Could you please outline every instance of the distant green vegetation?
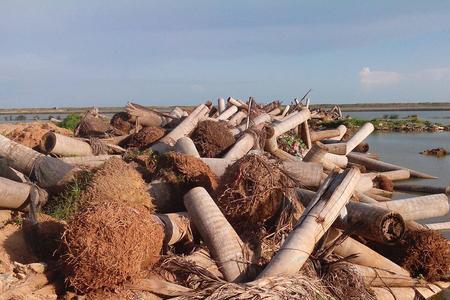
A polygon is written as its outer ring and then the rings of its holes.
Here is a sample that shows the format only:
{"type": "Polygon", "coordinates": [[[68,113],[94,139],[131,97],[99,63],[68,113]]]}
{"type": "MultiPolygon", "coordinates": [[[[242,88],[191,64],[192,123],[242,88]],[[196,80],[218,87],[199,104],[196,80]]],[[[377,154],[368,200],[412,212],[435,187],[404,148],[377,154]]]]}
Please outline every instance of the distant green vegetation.
{"type": "MultiPolygon", "coordinates": [[[[327,128],[335,128],[342,124],[349,128],[355,128],[360,127],[364,124],[368,122],[372,123],[376,130],[400,130],[407,126],[407,127],[424,128],[431,126],[433,123],[429,121],[417,118],[417,115],[407,119],[398,119],[398,115],[390,115],[386,119],[384,115],[382,119],[376,119],[368,120],[347,118],[349,119],[335,120],[322,123],[327,128]]],[[[439,123],[435,125],[440,125],[439,123]]]]}
{"type": "Polygon", "coordinates": [[[71,130],[74,130],[80,121],[81,119],[81,114],[70,114],[57,126],[71,130]]]}

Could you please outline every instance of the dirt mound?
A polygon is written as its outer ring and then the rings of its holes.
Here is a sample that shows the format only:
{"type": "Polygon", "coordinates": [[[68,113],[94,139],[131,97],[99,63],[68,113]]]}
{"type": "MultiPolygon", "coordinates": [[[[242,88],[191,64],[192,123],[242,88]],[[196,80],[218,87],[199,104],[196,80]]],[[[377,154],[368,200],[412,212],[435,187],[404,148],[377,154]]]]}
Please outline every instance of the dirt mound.
{"type": "Polygon", "coordinates": [[[152,199],[147,191],[147,187],[140,174],[132,167],[119,158],[113,157],[106,162],[101,168],[99,168],[92,178],[87,187],[81,194],[80,199],[81,203],[92,202],[99,202],[113,200],[118,201],[139,203],[145,205],[153,211],[152,199]]]}
{"type": "Polygon", "coordinates": [[[110,121],[110,125],[116,129],[120,135],[124,135],[129,134],[132,129],[134,128],[134,123],[133,125],[131,121],[131,117],[128,113],[124,112],[119,112],[115,114],[114,114],[110,121]]]}
{"type": "Polygon", "coordinates": [[[394,191],[394,185],[392,181],[392,180],[385,176],[381,175],[377,176],[376,176],[373,181],[379,188],[387,191],[392,192],[394,191]]]}
{"type": "Polygon", "coordinates": [[[57,127],[54,123],[48,123],[34,122],[36,123],[25,124],[20,124],[14,129],[5,135],[12,140],[30,148],[38,148],[41,141],[42,136],[46,134],[49,131],[53,131],[57,133],[70,136],[72,134],[69,130],[62,128],[57,127]]]}
{"type": "Polygon", "coordinates": [[[297,199],[294,190],[296,183],[281,170],[276,163],[270,161],[267,157],[259,155],[247,155],[230,166],[224,175],[216,196],[218,206],[244,242],[248,242],[254,251],[258,252],[265,263],[270,259],[274,252],[279,248],[283,234],[290,230],[300,216],[304,208],[297,199]]]}
{"type": "Polygon", "coordinates": [[[151,268],[159,258],[164,234],[161,226],[153,221],[148,210],[139,205],[114,201],[108,201],[86,206],[74,216],[68,224],[63,239],[65,253],[63,261],[67,274],[67,282],[79,292],[84,293],[101,288],[110,289],[139,276],[145,268],[151,268]]]}
{"type": "Polygon", "coordinates": [[[58,251],[60,248],[61,239],[65,228],[65,222],[56,219],[46,214],[39,214],[37,217],[38,224],[33,226],[28,220],[24,220],[23,228],[28,238],[31,247],[36,255],[42,260],[47,262],[50,261],[56,261],[59,257],[60,253],[58,251]]]}
{"type": "Polygon", "coordinates": [[[8,224],[0,229],[0,273],[6,273],[13,272],[14,267],[13,262],[18,262],[24,264],[32,263],[38,261],[38,260],[33,253],[32,249],[28,245],[26,236],[20,225],[16,224],[8,224]]]}
{"type": "Polygon", "coordinates": [[[152,144],[162,138],[165,134],[165,130],[160,127],[148,126],[150,127],[145,127],[138,132],[131,135],[129,138],[125,140],[123,144],[129,147],[137,148],[143,150],[148,148],[152,144]]]}
{"type": "Polygon", "coordinates": [[[192,134],[191,137],[201,157],[220,157],[228,148],[234,144],[236,140],[227,127],[224,122],[217,122],[208,120],[200,122],[195,130],[192,134]]]}

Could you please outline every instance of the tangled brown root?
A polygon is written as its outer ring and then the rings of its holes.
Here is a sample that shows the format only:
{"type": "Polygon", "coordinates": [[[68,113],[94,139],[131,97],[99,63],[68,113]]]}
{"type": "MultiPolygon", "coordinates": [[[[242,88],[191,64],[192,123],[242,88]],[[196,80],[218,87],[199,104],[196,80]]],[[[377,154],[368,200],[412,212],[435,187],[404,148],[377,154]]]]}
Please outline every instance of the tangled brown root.
{"type": "Polygon", "coordinates": [[[154,207],[151,198],[147,191],[147,186],[139,173],[132,167],[119,158],[114,157],[105,162],[101,168],[99,168],[90,181],[88,186],[82,193],[80,199],[80,204],[106,201],[112,199],[116,201],[133,202],[142,204],[148,207],[153,213],[154,207]]]}
{"type": "Polygon", "coordinates": [[[168,152],[160,157],[158,165],[160,176],[168,182],[173,184],[183,190],[182,195],[186,191],[199,186],[204,187],[209,193],[213,193],[218,186],[218,181],[217,177],[205,163],[196,157],[176,152],[168,152]]]}
{"type": "Polygon", "coordinates": [[[290,230],[303,211],[303,207],[299,202],[294,191],[296,183],[279,168],[277,164],[270,161],[267,157],[259,155],[247,155],[239,160],[229,167],[223,176],[221,185],[218,190],[216,199],[219,207],[244,242],[247,242],[261,259],[260,264],[267,262],[280,245],[283,234],[290,230]]]}
{"type": "Polygon", "coordinates": [[[195,130],[192,134],[191,137],[201,157],[218,157],[224,154],[228,148],[235,143],[235,139],[225,124],[226,123],[211,121],[208,120],[200,122],[195,130]]]}
{"type": "Polygon", "coordinates": [[[131,133],[130,132],[134,127],[134,126],[131,121],[131,117],[128,113],[124,112],[119,112],[115,114],[114,114],[110,121],[110,125],[116,130],[119,135],[123,135],[131,133]]]}
{"type": "Polygon", "coordinates": [[[404,254],[401,265],[408,270],[409,270],[414,277],[423,276],[426,280],[431,281],[439,280],[449,272],[450,268],[450,250],[448,240],[438,232],[433,230],[418,230],[414,231],[407,231],[403,240],[403,249],[402,253],[404,254]]]}
{"type": "Polygon", "coordinates": [[[138,132],[131,135],[125,142],[126,146],[141,149],[145,149],[158,140],[162,138],[165,134],[165,130],[161,127],[149,126],[150,127],[145,127],[138,132]]]}
{"type": "Polygon", "coordinates": [[[392,192],[394,191],[394,185],[391,179],[383,175],[379,175],[375,177],[373,181],[379,188],[387,191],[392,192]]]}
{"type": "Polygon", "coordinates": [[[434,281],[442,279],[450,270],[450,249],[448,244],[448,240],[437,231],[425,229],[407,230],[400,242],[393,246],[376,244],[369,244],[369,246],[384,256],[408,270],[413,277],[422,277],[429,281],[434,281]]]}
{"type": "Polygon", "coordinates": [[[354,269],[350,263],[342,262],[337,262],[326,266],[322,278],[328,288],[338,299],[359,300],[366,300],[376,299],[372,291],[366,287],[363,277],[354,269]]]}
{"type": "Polygon", "coordinates": [[[148,210],[144,206],[114,201],[108,201],[86,206],[71,219],[64,234],[63,239],[65,253],[63,261],[67,275],[67,282],[78,292],[84,293],[98,289],[112,289],[139,276],[144,269],[152,267],[159,258],[164,234],[161,226],[152,219],[148,210]]]}

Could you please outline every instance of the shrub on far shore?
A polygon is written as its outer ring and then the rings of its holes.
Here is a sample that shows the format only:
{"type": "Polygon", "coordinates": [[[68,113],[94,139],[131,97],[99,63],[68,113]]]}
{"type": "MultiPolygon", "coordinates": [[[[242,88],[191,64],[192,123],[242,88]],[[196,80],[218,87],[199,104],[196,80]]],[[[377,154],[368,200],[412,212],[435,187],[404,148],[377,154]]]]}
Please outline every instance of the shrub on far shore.
{"type": "Polygon", "coordinates": [[[81,120],[81,115],[79,114],[70,114],[57,126],[68,129],[73,131],[81,120]]]}

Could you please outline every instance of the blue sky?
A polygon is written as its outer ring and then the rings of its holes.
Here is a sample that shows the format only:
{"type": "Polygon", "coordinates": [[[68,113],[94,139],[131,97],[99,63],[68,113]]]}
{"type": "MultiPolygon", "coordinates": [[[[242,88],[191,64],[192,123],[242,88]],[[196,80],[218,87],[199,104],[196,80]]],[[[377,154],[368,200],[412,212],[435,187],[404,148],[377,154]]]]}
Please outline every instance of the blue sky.
{"type": "Polygon", "coordinates": [[[190,104],[230,96],[246,99],[250,96],[261,102],[277,99],[287,102],[312,88],[312,101],[316,103],[340,103],[414,101],[450,101],[450,1],[232,1],[149,1],[79,0],[75,1],[55,0],[0,0],[0,107],[122,106],[130,100],[149,105],[190,104]]]}

